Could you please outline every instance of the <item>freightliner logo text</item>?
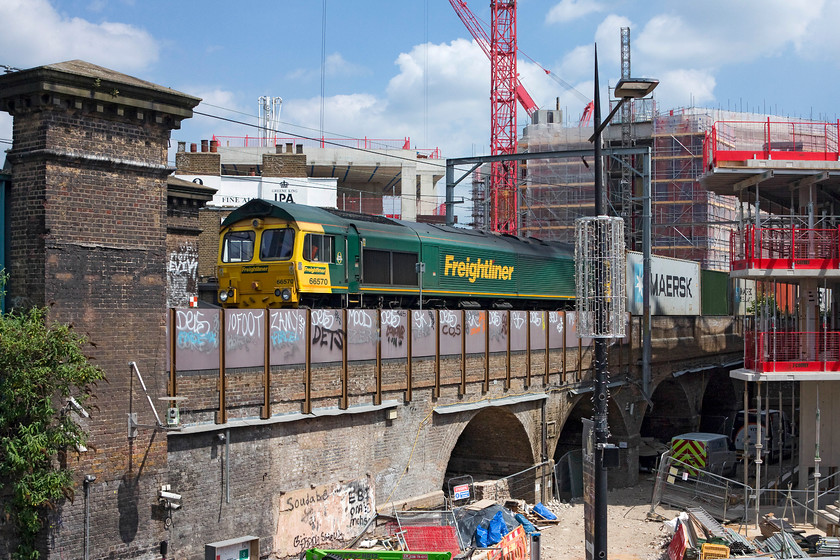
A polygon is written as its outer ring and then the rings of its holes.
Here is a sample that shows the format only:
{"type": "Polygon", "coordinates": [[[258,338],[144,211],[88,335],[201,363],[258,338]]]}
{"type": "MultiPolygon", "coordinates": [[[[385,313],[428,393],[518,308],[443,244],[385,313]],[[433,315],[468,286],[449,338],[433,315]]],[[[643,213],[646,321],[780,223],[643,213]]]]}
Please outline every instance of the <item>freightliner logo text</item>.
{"type": "Polygon", "coordinates": [[[479,258],[472,262],[469,257],[464,261],[457,261],[453,255],[446,255],[445,259],[444,276],[455,276],[468,278],[470,283],[474,283],[477,279],[494,280],[511,280],[514,270],[514,266],[507,266],[494,264],[494,261],[489,259],[483,260],[479,258]]]}

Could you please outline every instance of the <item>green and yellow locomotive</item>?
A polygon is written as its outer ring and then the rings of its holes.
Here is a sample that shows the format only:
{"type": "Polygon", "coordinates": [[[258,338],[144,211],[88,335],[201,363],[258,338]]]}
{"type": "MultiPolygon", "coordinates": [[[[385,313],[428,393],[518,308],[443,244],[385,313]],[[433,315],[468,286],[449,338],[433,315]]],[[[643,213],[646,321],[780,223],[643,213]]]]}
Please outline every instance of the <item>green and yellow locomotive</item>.
{"type": "Polygon", "coordinates": [[[218,263],[219,301],[225,307],[255,308],[300,307],[417,307],[422,294],[423,306],[454,308],[561,308],[574,303],[574,255],[570,247],[556,243],[438,225],[410,222],[350,212],[254,199],[234,211],[222,222],[218,263]]]}

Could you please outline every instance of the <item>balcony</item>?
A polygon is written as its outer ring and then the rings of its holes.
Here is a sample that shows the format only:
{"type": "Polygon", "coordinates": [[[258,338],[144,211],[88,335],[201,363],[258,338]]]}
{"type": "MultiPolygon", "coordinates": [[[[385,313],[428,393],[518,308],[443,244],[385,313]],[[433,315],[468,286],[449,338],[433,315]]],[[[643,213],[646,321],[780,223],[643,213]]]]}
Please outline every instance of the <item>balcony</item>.
{"type": "Polygon", "coordinates": [[[704,144],[704,168],[708,169],[739,162],[754,160],[780,160],[809,162],[837,162],[840,157],[838,142],[840,135],[840,120],[833,123],[782,121],[771,121],[769,117],[766,121],[717,121],[707,135],[704,144]]]}
{"type": "Polygon", "coordinates": [[[757,374],[777,373],[794,374],[805,374],[809,373],[828,374],[840,372],[840,331],[797,332],[787,331],[747,331],[745,335],[745,356],[744,369],[757,374]]]}
{"type": "Polygon", "coordinates": [[[751,226],[742,231],[732,231],[730,235],[730,269],[734,277],[750,276],[737,272],[754,270],[786,272],[799,271],[803,277],[816,275],[818,270],[822,276],[825,271],[838,271],[840,267],[840,229],[776,228],[758,228],[751,226]]]}

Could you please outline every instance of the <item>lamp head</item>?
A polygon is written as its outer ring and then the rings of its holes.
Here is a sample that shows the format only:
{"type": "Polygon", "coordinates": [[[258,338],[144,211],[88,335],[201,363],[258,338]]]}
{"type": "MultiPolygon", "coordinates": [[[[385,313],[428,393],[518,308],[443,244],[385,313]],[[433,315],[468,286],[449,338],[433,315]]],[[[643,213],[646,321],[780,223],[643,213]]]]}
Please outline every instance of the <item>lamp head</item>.
{"type": "Polygon", "coordinates": [[[642,98],[647,96],[656,88],[659,83],[657,79],[644,78],[634,79],[636,78],[620,79],[614,90],[614,94],[616,98],[642,98]]]}

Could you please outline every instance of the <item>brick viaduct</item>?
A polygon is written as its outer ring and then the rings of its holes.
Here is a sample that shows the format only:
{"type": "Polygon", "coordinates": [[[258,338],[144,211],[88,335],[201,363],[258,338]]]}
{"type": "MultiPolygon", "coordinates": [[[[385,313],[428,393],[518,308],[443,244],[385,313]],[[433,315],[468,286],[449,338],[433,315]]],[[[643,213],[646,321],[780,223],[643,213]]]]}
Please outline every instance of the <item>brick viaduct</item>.
{"type": "MultiPolygon", "coordinates": [[[[43,543],[45,558],[83,557],[85,520],[82,478],[88,473],[97,476],[90,488],[90,558],[159,558],[163,547],[170,558],[202,558],[205,543],[246,535],[259,536],[261,556],[282,557],[340,535],[352,535],[354,526],[388,502],[432,503],[439,500],[447,473],[472,473],[478,478],[500,478],[562,455],[580,444],[582,418],[591,416],[590,350],[517,351],[465,357],[412,358],[408,377],[406,359],[317,364],[235,368],[221,372],[210,369],[168,373],[167,308],[185,306],[185,295],[194,290],[200,207],[213,194],[169,177],[166,159],[170,131],[191,115],[199,99],[77,60],[0,76],[0,107],[14,116],[14,144],[8,155],[12,174],[9,195],[9,303],[14,306],[51,305],[51,319],[72,323],[97,345],[89,351],[109,380],[99,385],[88,425],[91,447],[71,460],[77,482],[76,499],[51,512],[43,543]],[[155,420],[128,362],[136,362],[154,402],[161,408],[172,391],[189,399],[182,404],[184,429],[179,432],[147,428],[155,420]],[[164,509],[157,493],[166,484],[183,497],[180,510],[164,509]],[[138,415],[137,437],[128,438],[127,413],[138,415]],[[343,526],[328,525],[330,517],[350,520],[343,526]],[[220,387],[226,398],[220,411],[220,387]],[[321,506],[326,515],[311,514],[321,506]]],[[[608,416],[614,442],[627,444],[621,469],[610,473],[611,485],[633,484],[637,480],[640,432],[655,430],[663,436],[698,428],[701,412],[737,407],[738,393],[726,369],[743,355],[738,325],[732,317],[655,317],[653,321],[652,406],[640,389],[639,320],[633,317],[630,341],[613,347],[609,358],[613,383],[608,416]]],[[[14,542],[2,537],[0,555],[14,542]]]]}

